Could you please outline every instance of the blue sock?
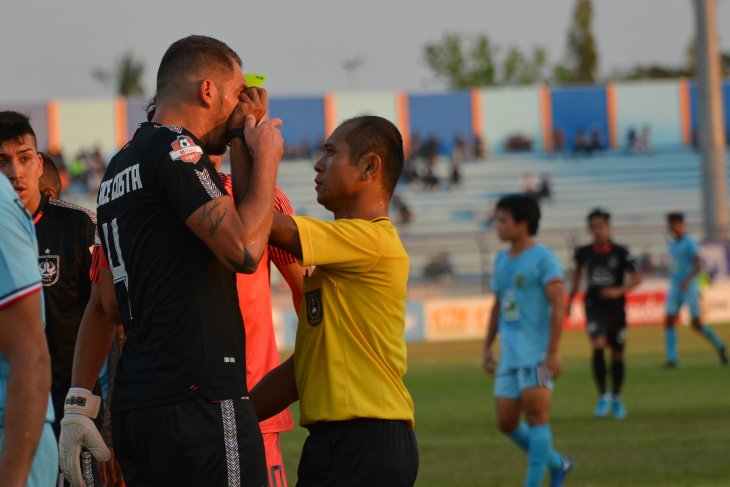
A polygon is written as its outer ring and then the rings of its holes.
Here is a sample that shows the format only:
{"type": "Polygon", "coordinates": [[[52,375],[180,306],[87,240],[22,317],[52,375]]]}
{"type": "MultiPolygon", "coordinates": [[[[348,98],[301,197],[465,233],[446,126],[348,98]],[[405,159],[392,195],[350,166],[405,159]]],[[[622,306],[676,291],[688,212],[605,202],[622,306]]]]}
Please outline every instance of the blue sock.
{"type": "MultiPolygon", "coordinates": [[[[528,452],[530,439],[529,434],[530,429],[525,422],[521,422],[518,427],[507,435],[516,445],[526,452],[528,452]]],[[[563,463],[562,457],[558,452],[551,448],[548,457],[548,462],[547,464],[550,469],[561,468],[563,463]]]]}
{"type": "Polygon", "coordinates": [[[667,360],[668,363],[677,363],[677,342],[676,331],[674,327],[670,328],[665,328],[665,337],[667,360]]]}
{"type": "Polygon", "coordinates": [[[711,328],[707,327],[708,326],[703,326],[701,330],[702,334],[711,342],[718,351],[722,350],[724,348],[724,344],[711,328]]]}
{"type": "Polygon", "coordinates": [[[507,435],[515,444],[523,450],[527,452],[528,451],[530,438],[529,437],[529,428],[525,422],[521,422],[518,427],[507,435]]]}
{"type": "Polygon", "coordinates": [[[549,425],[545,424],[543,425],[529,427],[528,469],[525,487],[540,487],[552,448],[552,439],[549,425]]]}

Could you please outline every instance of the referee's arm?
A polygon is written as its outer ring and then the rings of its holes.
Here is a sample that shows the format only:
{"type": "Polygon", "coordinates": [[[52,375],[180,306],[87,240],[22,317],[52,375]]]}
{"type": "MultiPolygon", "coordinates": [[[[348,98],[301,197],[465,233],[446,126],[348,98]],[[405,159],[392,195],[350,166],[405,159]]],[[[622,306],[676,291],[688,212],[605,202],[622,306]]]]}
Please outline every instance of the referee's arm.
{"type": "Polygon", "coordinates": [[[302,246],[298,228],[291,216],[282,214],[274,211],[271,232],[269,238],[269,243],[274,246],[288,252],[301,261],[303,256],[302,246]]]}
{"type": "Polygon", "coordinates": [[[293,353],[288,359],[265,375],[250,392],[250,397],[259,422],[263,421],[277,414],[299,399],[296,381],[294,359],[293,353]]]}

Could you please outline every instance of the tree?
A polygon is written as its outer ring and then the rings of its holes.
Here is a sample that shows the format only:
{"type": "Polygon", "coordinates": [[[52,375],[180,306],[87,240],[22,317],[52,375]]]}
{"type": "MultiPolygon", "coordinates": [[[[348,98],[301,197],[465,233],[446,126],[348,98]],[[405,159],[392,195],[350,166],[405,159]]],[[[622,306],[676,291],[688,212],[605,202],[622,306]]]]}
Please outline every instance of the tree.
{"type": "Polygon", "coordinates": [[[426,44],[424,48],[424,57],[427,65],[437,78],[444,79],[450,89],[460,90],[478,86],[494,86],[500,84],[531,84],[545,79],[544,72],[547,62],[547,54],[544,48],[535,47],[529,58],[516,47],[510,47],[501,61],[497,60],[501,49],[493,43],[486,34],[469,37],[458,34],[445,34],[440,41],[426,44]]]}
{"type": "Polygon", "coordinates": [[[92,69],[92,76],[105,85],[115,83],[115,91],[117,95],[126,97],[133,96],[144,97],[144,90],[142,80],[144,69],[144,61],[135,59],[134,55],[131,51],[122,55],[116,62],[113,70],[98,68],[92,69]]]}
{"type": "Polygon", "coordinates": [[[553,74],[563,76],[564,81],[595,83],[597,77],[598,55],[595,41],[592,32],[592,22],[593,12],[591,0],[577,0],[573,12],[573,21],[568,33],[568,60],[567,65],[558,67],[553,74]]]}
{"type": "Polygon", "coordinates": [[[502,84],[534,84],[545,80],[544,70],[547,64],[547,54],[545,49],[541,47],[534,47],[532,53],[532,57],[528,59],[517,47],[510,47],[503,62],[502,79],[502,84]]]}

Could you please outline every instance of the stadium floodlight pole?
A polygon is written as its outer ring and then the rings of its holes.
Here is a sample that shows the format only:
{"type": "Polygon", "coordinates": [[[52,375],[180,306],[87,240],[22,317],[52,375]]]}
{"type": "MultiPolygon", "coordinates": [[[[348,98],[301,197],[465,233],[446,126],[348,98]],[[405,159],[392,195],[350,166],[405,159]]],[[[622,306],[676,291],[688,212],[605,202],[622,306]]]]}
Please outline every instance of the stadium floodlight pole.
{"type": "Polygon", "coordinates": [[[722,107],[721,79],[716,27],[716,0],[694,0],[697,36],[696,48],[698,93],[699,97],[698,137],[702,163],[703,191],[703,210],[705,239],[713,241],[727,241],[730,224],[727,205],[728,201],[726,183],[725,148],[725,134],[722,107]]]}

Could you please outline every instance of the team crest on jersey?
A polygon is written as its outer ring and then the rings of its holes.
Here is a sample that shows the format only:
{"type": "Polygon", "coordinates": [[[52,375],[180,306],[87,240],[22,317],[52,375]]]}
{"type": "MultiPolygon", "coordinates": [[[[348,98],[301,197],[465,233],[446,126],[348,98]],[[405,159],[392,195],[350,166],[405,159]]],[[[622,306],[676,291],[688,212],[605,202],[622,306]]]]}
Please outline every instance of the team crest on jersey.
{"type": "Polygon", "coordinates": [[[524,287],[525,281],[526,280],[525,276],[521,274],[517,274],[515,277],[515,286],[520,289],[524,287]]]}
{"type": "Polygon", "coordinates": [[[190,163],[196,163],[201,159],[203,152],[202,148],[200,146],[196,145],[192,138],[186,135],[179,135],[171,145],[173,150],[169,152],[169,154],[172,160],[179,160],[190,163]]]}
{"type": "Polygon", "coordinates": [[[317,290],[310,291],[306,293],[305,298],[308,325],[316,326],[322,322],[323,316],[322,302],[321,295],[321,289],[315,289],[317,290]]]}
{"type": "Polygon", "coordinates": [[[60,259],[58,255],[49,255],[50,251],[47,249],[44,255],[39,255],[39,261],[38,266],[42,281],[42,286],[51,286],[58,282],[60,271],[60,259]]]}

